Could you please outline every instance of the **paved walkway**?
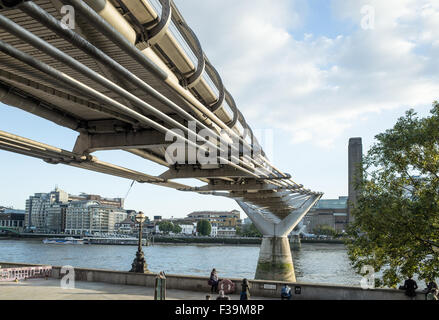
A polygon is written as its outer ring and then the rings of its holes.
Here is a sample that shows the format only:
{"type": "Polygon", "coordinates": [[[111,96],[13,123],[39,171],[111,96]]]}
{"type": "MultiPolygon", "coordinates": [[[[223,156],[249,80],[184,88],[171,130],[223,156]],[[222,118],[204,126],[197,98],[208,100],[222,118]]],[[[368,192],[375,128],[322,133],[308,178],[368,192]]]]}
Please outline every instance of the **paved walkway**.
{"type": "MultiPolygon", "coordinates": [[[[108,284],[108,283],[76,281],[74,289],[63,289],[60,285],[60,280],[56,279],[50,279],[46,280],[40,279],[31,279],[17,282],[0,282],[0,300],[154,300],[154,294],[153,288],[139,286],[108,284]]],[[[167,300],[205,300],[208,293],[179,290],[167,290],[167,300]]],[[[254,300],[268,300],[271,298],[250,297],[254,300]]],[[[239,300],[239,295],[230,295],[231,300],[239,300]]],[[[216,295],[212,295],[211,300],[216,299],[216,295]]]]}

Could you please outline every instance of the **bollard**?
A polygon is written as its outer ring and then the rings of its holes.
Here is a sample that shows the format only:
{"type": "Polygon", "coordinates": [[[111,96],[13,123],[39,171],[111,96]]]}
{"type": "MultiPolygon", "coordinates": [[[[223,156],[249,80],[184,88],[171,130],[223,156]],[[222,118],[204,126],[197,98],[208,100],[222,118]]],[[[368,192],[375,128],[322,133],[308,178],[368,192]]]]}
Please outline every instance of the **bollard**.
{"type": "Polygon", "coordinates": [[[154,299],[155,300],[166,300],[166,279],[164,271],[162,271],[156,276],[155,280],[154,299]]]}

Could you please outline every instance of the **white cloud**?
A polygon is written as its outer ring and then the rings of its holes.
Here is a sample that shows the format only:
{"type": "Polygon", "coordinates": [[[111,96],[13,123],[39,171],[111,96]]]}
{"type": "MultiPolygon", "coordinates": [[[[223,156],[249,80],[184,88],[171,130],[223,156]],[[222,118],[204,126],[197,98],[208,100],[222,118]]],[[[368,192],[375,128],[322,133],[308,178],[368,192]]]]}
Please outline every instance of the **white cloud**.
{"type": "Polygon", "coordinates": [[[429,104],[436,99],[439,92],[438,66],[436,57],[439,52],[439,3],[425,0],[386,0],[354,1],[332,0],[332,13],[338,19],[352,22],[359,27],[334,37],[305,32],[298,40],[292,35],[293,31],[302,26],[305,9],[302,1],[279,0],[275,1],[259,0],[251,1],[213,0],[207,1],[185,0],[176,2],[190,24],[198,35],[207,54],[219,71],[227,88],[231,91],[249,123],[279,128],[290,133],[292,143],[311,141],[327,148],[348,128],[371,112],[429,104]],[[375,29],[363,31],[360,26],[362,17],[361,9],[366,4],[375,8],[375,29]]]}

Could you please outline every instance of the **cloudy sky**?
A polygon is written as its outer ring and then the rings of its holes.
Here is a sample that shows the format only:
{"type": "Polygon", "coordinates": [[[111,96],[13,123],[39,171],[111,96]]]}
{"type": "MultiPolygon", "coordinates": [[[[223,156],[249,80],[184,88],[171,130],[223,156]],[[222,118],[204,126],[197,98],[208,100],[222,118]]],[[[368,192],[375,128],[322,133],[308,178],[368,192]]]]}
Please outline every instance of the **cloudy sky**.
{"type": "MultiPolygon", "coordinates": [[[[390,127],[408,108],[413,108],[421,115],[427,115],[433,101],[439,98],[439,2],[423,0],[308,0],[205,0],[175,0],[186,20],[198,36],[206,54],[220,73],[227,89],[231,92],[249,124],[261,134],[261,141],[268,150],[275,165],[293,176],[294,180],[311,189],[324,192],[324,198],[332,198],[347,194],[347,146],[349,137],[362,137],[365,153],[373,142],[376,134],[390,127]]],[[[70,193],[84,192],[124,197],[131,181],[59,165],[54,166],[35,159],[0,151],[2,191],[0,197],[0,204],[23,208],[26,199],[31,193],[50,191],[56,185],[70,193]]],[[[183,216],[194,210],[227,210],[238,208],[234,202],[227,199],[183,193],[154,186],[135,184],[126,201],[126,207],[145,211],[148,215],[183,216]]],[[[13,108],[0,105],[0,129],[71,150],[77,134],[13,108]]],[[[97,152],[99,158],[158,175],[164,169],[122,152],[97,152]]]]}

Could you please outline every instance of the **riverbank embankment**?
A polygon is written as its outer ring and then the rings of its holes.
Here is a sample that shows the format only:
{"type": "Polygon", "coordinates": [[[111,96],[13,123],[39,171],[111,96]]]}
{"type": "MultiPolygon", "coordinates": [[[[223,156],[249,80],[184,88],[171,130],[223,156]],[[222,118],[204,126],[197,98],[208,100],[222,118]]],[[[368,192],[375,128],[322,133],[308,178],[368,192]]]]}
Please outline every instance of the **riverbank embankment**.
{"type": "MultiPolygon", "coordinates": [[[[236,245],[261,245],[261,238],[257,237],[252,238],[248,237],[191,237],[154,235],[149,237],[148,238],[148,243],[151,244],[159,243],[168,244],[213,244],[236,245]]],[[[71,237],[79,238],[82,237],[77,235],[57,234],[49,234],[27,233],[22,233],[18,234],[0,234],[0,240],[6,240],[4,239],[12,240],[29,239],[42,240],[48,238],[71,237]]],[[[301,239],[301,243],[312,243],[342,244],[345,242],[340,239],[301,239]]]]}

